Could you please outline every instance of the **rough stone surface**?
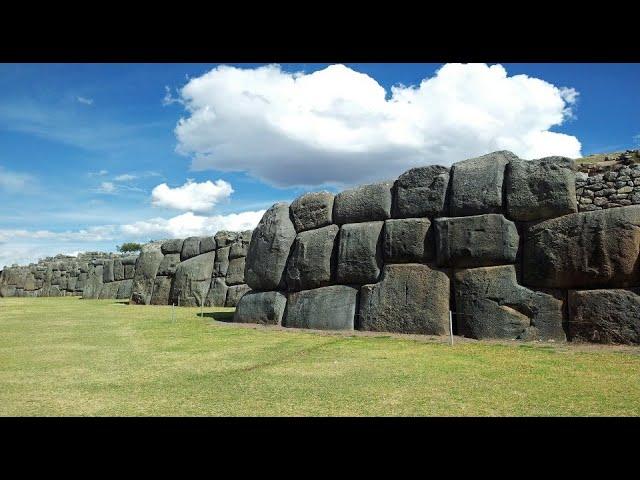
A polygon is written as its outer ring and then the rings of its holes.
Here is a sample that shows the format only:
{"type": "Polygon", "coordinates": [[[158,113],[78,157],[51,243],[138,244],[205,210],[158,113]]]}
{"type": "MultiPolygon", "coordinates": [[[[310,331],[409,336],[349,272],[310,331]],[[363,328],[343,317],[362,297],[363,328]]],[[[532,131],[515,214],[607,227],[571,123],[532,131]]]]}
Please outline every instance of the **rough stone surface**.
{"type": "Polygon", "coordinates": [[[604,290],[570,291],[568,296],[569,302],[569,313],[568,336],[572,340],[601,343],[632,344],[640,344],[640,289],[631,290],[611,289],[604,290]]]}
{"type": "Polygon", "coordinates": [[[228,272],[229,264],[229,259],[230,247],[228,246],[217,249],[215,254],[214,271],[214,276],[219,277],[226,277],[228,272]]]}
{"type": "Polygon", "coordinates": [[[153,291],[150,302],[151,305],[166,305],[170,304],[169,300],[172,281],[172,277],[157,275],[154,281],[154,286],[153,291]]]}
{"type": "Polygon", "coordinates": [[[243,295],[251,291],[250,287],[244,283],[240,285],[235,285],[228,288],[226,298],[224,305],[226,307],[236,307],[243,295]]]}
{"type": "Polygon", "coordinates": [[[505,185],[507,212],[510,219],[521,221],[531,221],[547,219],[577,212],[577,206],[575,184],[575,172],[576,168],[574,160],[564,157],[548,157],[537,160],[527,160],[515,159],[510,161],[506,168],[505,185]]]}
{"type": "Polygon", "coordinates": [[[320,228],[332,224],[334,200],[334,194],[325,191],[304,194],[293,201],[290,207],[291,211],[291,217],[296,231],[299,232],[320,228]]]}
{"type": "MultiPolygon", "coordinates": [[[[90,299],[97,299],[100,293],[103,283],[103,265],[96,265],[89,274],[85,287],[83,291],[83,298],[90,299]]],[[[49,296],[57,296],[50,289],[49,296]]]]}
{"type": "Polygon", "coordinates": [[[277,325],[281,324],[287,301],[286,296],[278,291],[270,291],[266,292],[249,292],[243,295],[238,303],[234,316],[233,321],[241,323],[249,323],[272,324],[277,325]]]}
{"type": "Polygon", "coordinates": [[[293,224],[290,219],[288,203],[281,202],[274,205],[266,211],[256,228],[253,232],[246,259],[245,276],[246,283],[254,290],[283,290],[285,285],[284,275],[288,257],[296,236],[296,232],[293,224]]]}
{"type": "Polygon", "coordinates": [[[196,256],[200,254],[200,237],[187,237],[184,241],[180,256],[182,262],[188,259],[196,256]]]}
{"type": "Polygon", "coordinates": [[[391,217],[392,197],[393,182],[383,182],[374,184],[365,185],[341,192],[335,196],[333,212],[333,222],[339,225],[362,222],[385,220],[391,217]]]}
{"type": "Polygon", "coordinates": [[[329,285],[332,281],[335,267],[335,255],[337,247],[336,238],[340,228],[336,225],[329,225],[318,229],[303,231],[297,235],[288,263],[286,271],[286,280],[287,288],[292,291],[316,288],[329,285]]]}
{"type": "Polygon", "coordinates": [[[211,236],[202,236],[204,237],[200,237],[200,247],[199,251],[201,255],[202,254],[207,253],[216,249],[216,242],[215,237],[211,236]]]}
{"type": "Polygon", "coordinates": [[[184,239],[172,239],[164,242],[161,248],[163,254],[176,254],[174,253],[180,254],[182,250],[184,239]]]}
{"type": "Polygon", "coordinates": [[[547,340],[562,341],[566,339],[563,327],[563,301],[549,294],[533,291],[517,284],[515,267],[511,265],[484,267],[456,271],[454,275],[454,286],[458,331],[460,335],[478,339],[493,338],[532,340],[547,340]]]}
{"type": "Polygon", "coordinates": [[[132,296],[133,279],[126,279],[118,282],[119,287],[115,298],[120,299],[128,299],[132,296]]]}
{"type": "Polygon", "coordinates": [[[382,266],[382,258],[381,233],[385,222],[368,222],[342,225],[340,229],[338,247],[338,255],[336,269],[336,282],[344,284],[365,284],[377,282],[382,266]]]}
{"type": "Polygon", "coordinates": [[[180,262],[180,254],[176,253],[171,254],[166,254],[162,260],[158,268],[157,273],[158,276],[174,276],[177,266],[180,262]]]}
{"type": "Polygon", "coordinates": [[[135,275],[135,265],[124,265],[124,271],[125,279],[133,279],[135,275]]]}
{"type": "Polygon", "coordinates": [[[635,205],[620,208],[572,214],[535,224],[528,229],[525,237],[523,251],[523,283],[528,286],[554,288],[583,288],[640,286],[640,269],[638,263],[640,248],[640,206],[635,205]]]}
{"type": "Polygon", "coordinates": [[[353,330],[356,310],[358,289],[343,285],[335,285],[315,289],[296,292],[288,294],[286,314],[282,326],[290,327],[329,330],[353,330]]]}
{"type": "Polygon", "coordinates": [[[133,281],[133,285],[132,302],[138,304],[143,304],[148,305],[151,299],[154,283],[158,268],[164,257],[161,250],[162,242],[153,242],[144,245],[136,263],[136,269],[133,281]]]}
{"type": "Polygon", "coordinates": [[[405,263],[410,262],[423,263],[434,258],[434,240],[432,232],[431,222],[426,218],[407,218],[405,219],[394,219],[386,220],[384,224],[383,243],[383,253],[385,262],[396,263],[405,263]]]}
{"type": "Polygon", "coordinates": [[[199,306],[205,301],[210,286],[215,256],[215,252],[209,252],[202,255],[192,257],[182,262],[177,266],[170,292],[170,302],[183,306],[199,306]]]}
{"type": "Polygon", "coordinates": [[[515,224],[500,214],[488,214],[466,217],[459,217],[439,218],[435,220],[435,230],[437,261],[438,266],[448,266],[460,268],[467,268],[514,263],[518,252],[519,242],[519,235],[515,224]]]}
{"type": "Polygon", "coordinates": [[[437,165],[413,168],[399,176],[395,184],[395,198],[393,212],[393,218],[399,218],[436,217],[444,215],[448,212],[447,195],[449,180],[449,168],[437,165]]]}
{"type": "Polygon", "coordinates": [[[239,258],[235,258],[230,260],[227,272],[226,280],[227,286],[236,285],[245,283],[244,275],[245,267],[245,257],[241,257],[239,258]]]}
{"type": "Polygon", "coordinates": [[[114,281],[114,265],[113,260],[109,260],[103,263],[103,283],[109,283],[114,281]]]}
{"type": "Polygon", "coordinates": [[[211,284],[205,302],[205,306],[225,306],[225,302],[227,295],[228,287],[224,279],[220,277],[215,277],[211,279],[211,284]]]}
{"type": "Polygon", "coordinates": [[[380,283],[365,285],[360,289],[359,328],[364,330],[437,335],[449,334],[449,278],[443,270],[432,268],[426,264],[407,264],[385,265],[380,283]]]}
{"type": "Polygon", "coordinates": [[[230,246],[229,257],[231,259],[246,257],[248,253],[248,250],[252,235],[252,230],[247,230],[239,233],[236,241],[230,246]]]}
{"type": "Polygon", "coordinates": [[[120,281],[125,279],[124,274],[124,265],[123,265],[121,260],[119,259],[114,259],[113,262],[113,275],[114,281],[120,281]]]}
{"type": "Polygon", "coordinates": [[[236,241],[238,234],[237,232],[229,231],[219,231],[214,236],[216,243],[216,248],[219,249],[224,247],[229,246],[236,241]]]}
{"type": "Polygon", "coordinates": [[[509,161],[519,159],[513,153],[506,151],[498,151],[483,156],[462,161],[454,164],[451,170],[451,183],[450,216],[467,216],[503,212],[503,205],[502,192],[505,168],[509,161]]]}

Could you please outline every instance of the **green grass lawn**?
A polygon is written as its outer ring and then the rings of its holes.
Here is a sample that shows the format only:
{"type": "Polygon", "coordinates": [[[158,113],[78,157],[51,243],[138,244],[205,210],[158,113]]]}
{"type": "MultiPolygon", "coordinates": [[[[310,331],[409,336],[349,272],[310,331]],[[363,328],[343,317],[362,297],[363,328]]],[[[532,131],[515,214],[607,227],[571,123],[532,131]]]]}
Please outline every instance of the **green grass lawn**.
{"type": "Polygon", "coordinates": [[[172,322],[171,307],[131,306],[108,300],[84,300],[69,298],[0,298],[0,415],[23,416],[30,415],[153,416],[356,415],[640,415],[640,355],[637,348],[592,348],[581,346],[460,341],[452,347],[443,341],[386,335],[375,336],[332,334],[264,327],[251,328],[217,321],[231,318],[231,309],[205,309],[205,318],[199,316],[200,309],[176,308],[176,322],[172,322]]]}

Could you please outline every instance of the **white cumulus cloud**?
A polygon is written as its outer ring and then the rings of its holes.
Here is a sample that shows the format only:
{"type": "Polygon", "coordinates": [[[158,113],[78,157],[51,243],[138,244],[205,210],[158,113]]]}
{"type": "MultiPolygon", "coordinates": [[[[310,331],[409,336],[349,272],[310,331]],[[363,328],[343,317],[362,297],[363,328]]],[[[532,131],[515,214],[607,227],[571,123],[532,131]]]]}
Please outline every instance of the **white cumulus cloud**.
{"type": "Polygon", "coordinates": [[[156,206],[182,210],[186,210],[200,212],[210,211],[216,204],[230,196],[233,191],[231,184],[221,179],[214,182],[208,180],[201,183],[195,182],[189,178],[185,184],[180,187],[172,188],[165,183],[156,186],[152,191],[152,204],[156,206]]]}
{"type": "Polygon", "coordinates": [[[480,64],[446,64],[432,77],[423,79],[417,86],[395,85],[389,93],[375,79],[342,65],[334,65],[309,74],[284,72],[277,64],[248,69],[220,65],[200,77],[192,78],[179,92],[188,115],[180,119],[175,129],[179,153],[192,156],[192,168],[243,171],[278,186],[337,184],[347,184],[392,177],[413,166],[431,164],[449,165],[455,161],[507,148],[523,158],[536,158],[548,155],[580,156],[581,145],[576,137],[551,131],[572,116],[578,93],[574,88],[555,86],[543,80],[523,75],[509,75],[503,66],[480,64]]]}

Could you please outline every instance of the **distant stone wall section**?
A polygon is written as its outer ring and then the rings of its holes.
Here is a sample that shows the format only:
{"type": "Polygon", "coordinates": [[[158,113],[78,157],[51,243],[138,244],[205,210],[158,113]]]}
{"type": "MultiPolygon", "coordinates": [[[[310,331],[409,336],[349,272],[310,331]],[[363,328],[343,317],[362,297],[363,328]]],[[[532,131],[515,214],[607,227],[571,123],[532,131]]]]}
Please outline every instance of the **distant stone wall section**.
{"type": "Polygon", "coordinates": [[[640,167],[621,157],[603,173],[583,165],[580,172],[575,162],[562,156],[523,161],[511,152],[501,151],[455,163],[451,168],[432,166],[412,168],[394,181],[359,186],[334,195],[328,192],[306,193],[289,204],[279,203],[267,210],[251,237],[244,275],[252,292],[240,298],[234,318],[236,322],[275,324],[295,328],[361,330],[440,335],[449,335],[449,311],[453,313],[453,333],[477,339],[491,338],[554,341],[577,340],[599,342],[640,343],[640,204],[640,167]],[[585,199],[604,198],[608,203],[597,205],[585,199]]]}

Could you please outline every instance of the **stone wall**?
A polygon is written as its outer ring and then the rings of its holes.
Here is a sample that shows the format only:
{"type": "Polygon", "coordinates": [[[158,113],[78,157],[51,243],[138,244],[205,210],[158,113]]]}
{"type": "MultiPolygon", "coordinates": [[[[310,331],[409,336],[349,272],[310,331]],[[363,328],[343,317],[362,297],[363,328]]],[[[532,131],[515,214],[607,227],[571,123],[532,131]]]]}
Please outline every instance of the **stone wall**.
{"type": "Polygon", "coordinates": [[[213,236],[192,237],[154,242],[144,246],[136,265],[131,298],[132,303],[141,304],[191,306],[222,306],[235,307],[240,297],[250,290],[245,281],[245,260],[252,232],[248,230],[243,232],[220,231],[213,236]]]}
{"type": "Polygon", "coordinates": [[[605,158],[597,163],[581,165],[576,176],[576,189],[579,211],[592,211],[624,206],[640,204],[640,152],[636,150],[605,158]]]}
{"type": "MultiPolygon", "coordinates": [[[[640,343],[640,206],[623,206],[600,211],[578,211],[577,199],[584,195],[574,160],[556,157],[525,161],[505,151],[457,162],[450,168],[431,166],[413,168],[391,181],[357,187],[334,195],[328,192],[306,193],[290,204],[276,203],[264,215],[250,240],[244,277],[252,291],[241,297],[233,319],[237,322],[279,324],[286,327],[377,331],[449,335],[449,311],[453,311],[453,333],[473,338],[496,338],[555,341],[576,340],[628,343],[640,343]]],[[[619,176],[633,178],[634,167],[617,169],[619,176]]]]}

